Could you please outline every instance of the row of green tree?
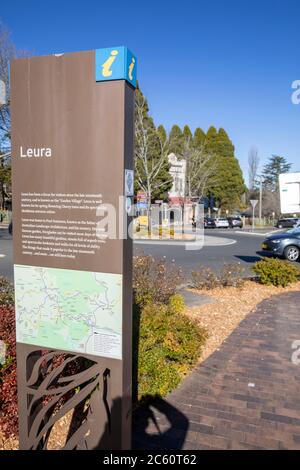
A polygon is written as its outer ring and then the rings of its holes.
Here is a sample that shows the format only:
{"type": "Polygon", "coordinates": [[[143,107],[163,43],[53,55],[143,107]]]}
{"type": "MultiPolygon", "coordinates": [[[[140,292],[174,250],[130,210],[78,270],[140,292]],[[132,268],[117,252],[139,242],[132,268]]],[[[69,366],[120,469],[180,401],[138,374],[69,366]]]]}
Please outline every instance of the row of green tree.
{"type": "Polygon", "coordinates": [[[234,146],[223,127],[218,130],[214,127],[210,127],[206,133],[202,129],[197,127],[193,134],[187,124],[182,130],[178,125],[174,125],[169,134],[161,124],[157,128],[149,113],[148,103],[139,88],[136,93],[135,130],[135,190],[147,193],[149,202],[158,199],[167,200],[167,196],[172,184],[172,179],[169,172],[169,164],[168,157],[172,152],[180,159],[186,159],[186,174],[185,197],[206,198],[214,201],[214,205],[223,211],[227,210],[232,211],[242,206],[242,196],[247,192],[240,166],[235,154],[234,146]]]}

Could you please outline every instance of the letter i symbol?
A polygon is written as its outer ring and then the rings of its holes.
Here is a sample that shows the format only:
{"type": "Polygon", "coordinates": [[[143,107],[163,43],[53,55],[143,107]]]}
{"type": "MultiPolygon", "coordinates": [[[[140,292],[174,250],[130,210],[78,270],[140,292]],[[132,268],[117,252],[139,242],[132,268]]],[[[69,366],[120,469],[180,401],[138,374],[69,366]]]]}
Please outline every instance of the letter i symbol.
{"type": "Polygon", "coordinates": [[[131,80],[133,80],[133,72],[135,64],[135,58],[133,57],[131,62],[129,66],[128,73],[130,81],[131,80]]]}
{"type": "Polygon", "coordinates": [[[105,77],[110,77],[112,74],[113,73],[111,69],[110,69],[117,56],[119,52],[118,50],[112,50],[108,59],[103,63],[102,68],[102,75],[105,77]]]}

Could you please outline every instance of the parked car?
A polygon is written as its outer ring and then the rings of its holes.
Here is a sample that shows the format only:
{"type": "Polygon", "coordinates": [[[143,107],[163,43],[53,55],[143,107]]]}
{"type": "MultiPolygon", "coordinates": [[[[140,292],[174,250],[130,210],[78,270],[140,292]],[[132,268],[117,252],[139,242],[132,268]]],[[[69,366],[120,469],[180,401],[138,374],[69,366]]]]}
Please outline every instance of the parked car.
{"type": "Polygon", "coordinates": [[[214,219],[214,221],[216,228],[229,228],[229,223],[227,219],[225,218],[218,218],[214,219]]]}
{"type": "Polygon", "coordinates": [[[300,255],[300,227],[298,227],[287,231],[283,233],[278,233],[270,236],[266,238],[262,244],[262,250],[268,253],[279,257],[283,257],[288,260],[294,262],[298,260],[300,255]]]}
{"type": "Polygon", "coordinates": [[[228,217],[227,219],[229,223],[230,228],[243,228],[243,222],[241,218],[242,217],[228,217]]]}
{"type": "Polygon", "coordinates": [[[204,220],[204,228],[216,228],[215,221],[213,218],[205,217],[204,220]]]}
{"type": "Polygon", "coordinates": [[[300,220],[299,218],[281,218],[283,219],[279,219],[276,225],[276,227],[280,229],[283,228],[292,228],[296,227],[300,220]]]}

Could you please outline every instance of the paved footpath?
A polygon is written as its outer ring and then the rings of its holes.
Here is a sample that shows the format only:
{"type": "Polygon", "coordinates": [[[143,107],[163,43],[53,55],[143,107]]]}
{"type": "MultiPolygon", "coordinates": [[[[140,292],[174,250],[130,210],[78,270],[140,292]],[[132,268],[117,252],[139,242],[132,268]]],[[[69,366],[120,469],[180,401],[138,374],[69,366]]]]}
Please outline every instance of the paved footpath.
{"type": "Polygon", "coordinates": [[[191,449],[300,449],[300,365],[293,364],[292,353],[300,361],[300,291],[274,297],[261,303],[256,310],[245,319],[216,352],[194,370],[192,374],[182,382],[181,386],[164,400],[158,399],[149,407],[140,410],[135,414],[133,448],[150,449],[191,449]],[[299,340],[298,351],[292,349],[293,342],[299,340]]]}

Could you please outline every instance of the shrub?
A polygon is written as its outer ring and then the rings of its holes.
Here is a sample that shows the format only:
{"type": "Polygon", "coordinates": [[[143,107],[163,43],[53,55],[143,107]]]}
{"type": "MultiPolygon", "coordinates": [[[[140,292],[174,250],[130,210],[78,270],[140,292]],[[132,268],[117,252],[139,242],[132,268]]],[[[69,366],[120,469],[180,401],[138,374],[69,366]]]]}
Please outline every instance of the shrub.
{"type": "Polygon", "coordinates": [[[200,267],[200,269],[191,273],[191,277],[192,281],[191,286],[196,289],[210,290],[219,287],[241,287],[244,283],[244,276],[245,270],[239,262],[235,264],[225,264],[222,268],[219,273],[217,273],[209,267],[200,267]]]}
{"type": "Polygon", "coordinates": [[[201,268],[197,271],[191,273],[192,283],[192,287],[196,288],[197,289],[202,289],[209,290],[214,288],[218,286],[218,279],[216,275],[212,269],[208,267],[199,267],[201,268]]]}
{"type": "Polygon", "coordinates": [[[13,285],[4,277],[0,276],[0,305],[9,305],[14,303],[14,294],[13,285]]]}
{"type": "Polygon", "coordinates": [[[137,399],[142,400],[144,396],[164,396],[176,387],[187,372],[196,364],[206,337],[206,332],[194,322],[178,311],[183,308],[179,295],[170,299],[169,305],[155,304],[148,304],[140,311],[136,308],[134,318],[135,331],[139,331],[139,335],[134,335],[134,370],[138,378],[137,389],[137,399]]]}
{"type": "Polygon", "coordinates": [[[169,300],[176,292],[177,288],[182,282],[183,278],[181,272],[181,270],[172,263],[167,263],[166,260],[157,260],[151,256],[142,256],[134,256],[133,273],[133,278],[134,300],[137,305],[145,305],[149,303],[160,303],[167,304],[169,300]]]}
{"type": "Polygon", "coordinates": [[[18,429],[17,392],[16,365],[16,349],[15,326],[15,315],[13,306],[14,300],[14,296],[13,285],[5,278],[0,275],[0,339],[3,343],[1,344],[0,379],[0,423],[1,431],[7,436],[12,434],[16,434],[18,429]]]}
{"type": "Polygon", "coordinates": [[[220,272],[219,281],[220,285],[224,287],[242,287],[244,283],[244,278],[245,270],[243,266],[239,263],[234,263],[236,264],[225,264],[221,270],[220,272]]]}
{"type": "Polygon", "coordinates": [[[13,306],[0,306],[0,340],[4,342],[6,346],[6,355],[4,363],[0,364],[0,423],[1,431],[7,436],[17,433],[18,426],[17,395],[16,364],[16,352],[15,329],[15,318],[13,306]]]}
{"type": "Polygon", "coordinates": [[[255,263],[252,269],[258,276],[260,282],[265,285],[270,285],[286,287],[295,282],[299,279],[300,272],[298,267],[289,263],[289,262],[278,259],[269,258],[265,258],[255,263]]]}
{"type": "Polygon", "coordinates": [[[175,314],[179,314],[183,313],[185,306],[185,304],[183,296],[179,294],[176,294],[172,296],[169,301],[169,307],[171,312],[175,314]]]}

